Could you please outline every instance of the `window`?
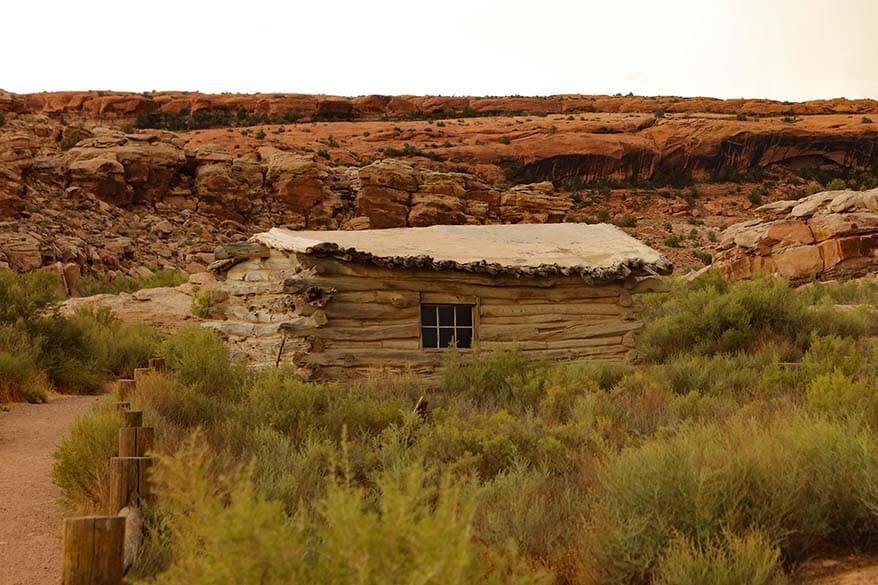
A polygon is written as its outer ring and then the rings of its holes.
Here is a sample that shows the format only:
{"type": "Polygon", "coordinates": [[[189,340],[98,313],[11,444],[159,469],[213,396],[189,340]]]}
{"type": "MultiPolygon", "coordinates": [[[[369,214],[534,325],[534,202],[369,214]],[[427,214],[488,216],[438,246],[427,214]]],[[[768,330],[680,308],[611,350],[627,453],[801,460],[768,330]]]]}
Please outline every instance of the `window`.
{"type": "Polygon", "coordinates": [[[457,348],[471,348],[473,337],[473,311],[474,305],[462,304],[421,304],[421,331],[422,347],[426,349],[433,348],[437,349],[450,347],[454,341],[457,348]]]}

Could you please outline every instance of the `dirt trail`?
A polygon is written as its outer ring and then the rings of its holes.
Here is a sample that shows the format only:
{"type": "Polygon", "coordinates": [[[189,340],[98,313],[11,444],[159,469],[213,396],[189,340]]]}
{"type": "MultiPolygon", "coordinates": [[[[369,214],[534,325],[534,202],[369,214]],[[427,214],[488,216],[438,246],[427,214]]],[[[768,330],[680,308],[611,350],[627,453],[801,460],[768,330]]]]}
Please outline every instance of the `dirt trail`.
{"type": "Polygon", "coordinates": [[[100,398],[95,396],[61,397],[46,404],[14,406],[10,412],[0,413],[0,585],[41,585],[60,582],[60,575],[63,511],[60,504],[61,492],[51,481],[52,453],[75,418],[89,409],[100,398]]]}

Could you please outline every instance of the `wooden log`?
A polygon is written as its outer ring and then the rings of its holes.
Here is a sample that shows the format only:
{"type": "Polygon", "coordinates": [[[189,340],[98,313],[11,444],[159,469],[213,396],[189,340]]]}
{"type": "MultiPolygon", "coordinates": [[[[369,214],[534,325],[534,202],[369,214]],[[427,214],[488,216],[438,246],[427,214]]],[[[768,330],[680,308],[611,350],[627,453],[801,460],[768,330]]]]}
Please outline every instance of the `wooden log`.
{"type": "Polygon", "coordinates": [[[415,319],[416,324],[419,317],[419,309],[417,306],[402,308],[395,307],[391,305],[387,305],[374,303],[360,303],[332,302],[324,310],[327,316],[330,320],[334,317],[338,317],[350,319],[376,319],[393,318],[397,319],[409,317],[415,319]]]}
{"type": "Polygon", "coordinates": [[[420,294],[414,291],[394,291],[373,290],[369,291],[340,292],[336,293],[333,299],[333,303],[378,303],[390,305],[399,308],[404,308],[418,306],[421,301],[420,294]]]}
{"type": "Polygon", "coordinates": [[[123,413],[125,427],[142,427],[143,421],[143,411],[137,411],[129,410],[124,412],[123,413]]]}
{"type": "Polygon", "coordinates": [[[130,409],[131,403],[128,401],[117,401],[116,406],[118,411],[122,412],[126,411],[130,409]]]}
{"type": "Polygon", "coordinates": [[[600,337],[622,335],[627,332],[638,330],[643,326],[641,321],[632,321],[617,320],[608,322],[590,323],[575,323],[557,327],[549,326],[552,324],[531,326],[525,325],[481,325],[479,335],[480,341],[528,341],[553,340],[586,339],[600,337]]]}
{"type": "Polygon", "coordinates": [[[164,358],[150,358],[148,362],[149,369],[158,372],[162,372],[166,371],[166,363],[164,358]]]}
{"type": "Polygon", "coordinates": [[[68,518],[64,520],[64,533],[61,584],[66,585],[121,585],[123,577],[123,569],[125,526],[125,518],[114,516],[93,516],[68,518]]]}
{"type": "Polygon", "coordinates": [[[152,450],[154,442],[154,429],[151,427],[124,427],[119,429],[119,440],[118,457],[144,457],[152,450]]]}
{"type": "Polygon", "coordinates": [[[262,244],[254,242],[239,242],[235,243],[227,243],[216,248],[214,252],[215,260],[260,258],[261,259],[270,257],[270,249],[266,246],[262,244]]]}
{"type": "Polygon", "coordinates": [[[567,303],[558,303],[522,304],[517,303],[501,304],[481,304],[480,315],[486,317],[527,316],[534,315],[573,315],[580,316],[600,315],[623,316],[631,313],[629,309],[610,303],[567,303]]]}
{"type": "Polygon", "coordinates": [[[325,326],[314,330],[314,335],[323,339],[361,341],[395,339],[404,339],[419,338],[420,330],[418,317],[416,316],[411,322],[397,325],[368,324],[364,323],[357,327],[334,327],[331,322],[325,326]]]}
{"type": "Polygon", "coordinates": [[[108,514],[118,514],[119,511],[128,506],[140,506],[142,501],[150,497],[149,470],[153,463],[153,457],[112,457],[110,461],[110,482],[108,510],[108,514]]]}
{"type": "Polygon", "coordinates": [[[134,382],[136,387],[143,382],[145,376],[149,375],[151,371],[150,368],[134,368],[134,382]]]}
{"type": "Polygon", "coordinates": [[[132,379],[119,379],[117,382],[117,396],[120,401],[126,401],[132,399],[135,388],[135,381],[132,379]]]}

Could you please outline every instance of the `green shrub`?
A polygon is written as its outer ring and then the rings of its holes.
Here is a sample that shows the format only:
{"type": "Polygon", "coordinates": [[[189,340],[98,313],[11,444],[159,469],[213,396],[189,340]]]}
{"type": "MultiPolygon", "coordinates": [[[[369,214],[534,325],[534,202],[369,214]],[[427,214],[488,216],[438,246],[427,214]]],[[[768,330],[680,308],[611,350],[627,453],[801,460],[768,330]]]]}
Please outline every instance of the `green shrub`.
{"type": "Polygon", "coordinates": [[[205,395],[216,397],[228,397],[239,393],[244,373],[240,367],[234,365],[230,362],[227,349],[222,339],[214,332],[195,325],[189,325],[183,327],[164,341],[159,351],[182,384],[192,386],[205,395]]]}
{"type": "Polygon", "coordinates": [[[74,291],[80,296],[90,296],[98,294],[110,294],[129,293],[143,289],[163,287],[175,287],[185,283],[187,279],[186,274],[178,270],[166,269],[159,269],[144,277],[131,277],[123,275],[116,275],[113,280],[109,281],[99,276],[91,275],[86,275],[77,280],[74,291]]]}
{"type": "Polygon", "coordinates": [[[591,554],[606,583],[629,583],[651,576],[677,537],[687,538],[702,551],[711,546],[727,531],[738,534],[757,529],[779,547],[784,559],[793,562],[830,543],[868,541],[878,536],[878,515],[873,511],[878,493],[873,477],[878,470],[878,447],[868,431],[842,421],[836,423],[800,414],[794,414],[759,423],[753,420],[741,420],[724,427],[701,426],[685,429],[669,439],[655,439],[611,457],[606,466],[604,486],[596,498],[590,529],[591,554]]]}
{"type": "Polygon", "coordinates": [[[836,369],[830,373],[819,374],[809,384],[806,395],[808,404],[816,410],[830,415],[841,416],[863,409],[869,399],[871,394],[863,383],[854,381],[840,370],[836,369]]]}
{"type": "Polygon", "coordinates": [[[59,147],[63,152],[72,148],[83,139],[82,138],[80,131],[76,129],[74,129],[66,132],[63,137],[59,144],[59,147]]]}
{"type": "Polygon", "coordinates": [[[688,585],[699,584],[722,585],[784,585],[788,582],[779,563],[780,557],[779,552],[764,535],[757,533],[750,533],[742,537],[729,534],[723,536],[716,542],[701,546],[696,545],[686,538],[677,538],[671,545],[666,555],[662,558],[657,576],[654,580],[655,585],[688,585]]]}
{"type": "Polygon", "coordinates": [[[488,353],[476,353],[467,359],[457,352],[450,352],[444,364],[440,388],[444,392],[454,395],[461,395],[480,403],[512,402],[520,405],[533,404],[538,401],[543,389],[538,381],[532,385],[524,383],[533,365],[529,358],[517,346],[488,353]]]}
{"type": "Polygon", "coordinates": [[[378,501],[372,503],[363,491],[344,482],[331,485],[325,496],[314,504],[314,514],[299,514],[293,519],[288,518],[280,505],[259,495],[247,474],[240,471],[216,477],[207,449],[196,447],[197,437],[187,442],[175,457],[162,457],[155,471],[157,493],[166,506],[176,554],[172,566],[155,580],[156,584],[209,583],[269,584],[317,582],[326,584],[367,583],[441,583],[532,584],[548,582],[544,574],[530,569],[512,552],[503,551],[487,554],[473,540],[471,526],[475,503],[446,479],[435,486],[417,466],[385,474],[377,480],[378,501]]]}
{"type": "MultiPolygon", "coordinates": [[[[870,118],[866,116],[863,116],[861,119],[861,123],[865,124],[869,124],[873,123],[873,120],[870,118]]],[[[1,123],[0,123],[1,126],[3,124],[1,123]]]]}
{"type": "Polygon", "coordinates": [[[826,190],[829,191],[838,190],[842,190],[847,189],[847,184],[843,179],[839,178],[834,178],[830,182],[826,184],[826,190]]]}
{"type": "Polygon", "coordinates": [[[806,299],[782,279],[766,277],[730,284],[715,272],[710,272],[690,283],[679,287],[650,307],[651,321],[641,334],[638,345],[641,354],[648,359],[658,361],[686,352],[704,355],[732,352],[757,350],[765,344],[791,342],[801,351],[807,349],[813,332],[858,337],[868,332],[872,326],[868,314],[836,310],[831,307],[808,307],[806,299]]]}
{"type": "Polygon", "coordinates": [[[78,418],[72,425],[68,434],[54,454],[53,480],[61,489],[68,507],[80,513],[99,510],[106,502],[107,495],[104,490],[109,483],[109,458],[115,456],[118,444],[118,429],[122,426],[123,422],[112,401],[106,399],[89,413],[78,418]]]}

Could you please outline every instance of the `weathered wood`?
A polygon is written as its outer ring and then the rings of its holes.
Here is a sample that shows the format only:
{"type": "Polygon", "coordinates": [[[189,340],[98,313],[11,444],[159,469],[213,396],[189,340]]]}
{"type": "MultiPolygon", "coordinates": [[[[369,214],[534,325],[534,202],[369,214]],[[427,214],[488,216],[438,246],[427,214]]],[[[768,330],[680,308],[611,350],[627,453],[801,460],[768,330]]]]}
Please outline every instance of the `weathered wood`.
{"type": "Polygon", "coordinates": [[[131,505],[140,505],[141,501],[148,499],[150,495],[149,470],[153,463],[153,457],[112,457],[110,461],[110,478],[108,510],[108,514],[116,514],[125,507],[131,505]]]}
{"type": "Polygon", "coordinates": [[[421,301],[419,293],[412,291],[395,291],[371,290],[370,291],[340,292],[336,293],[332,303],[378,303],[388,305],[398,308],[405,308],[418,306],[421,301]]]}
{"type": "Polygon", "coordinates": [[[640,329],[643,323],[637,321],[620,321],[590,324],[589,323],[564,325],[560,327],[516,325],[489,325],[483,324],[480,330],[480,341],[527,341],[585,339],[606,336],[621,335],[629,331],[640,329]]]}
{"type": "Polygon", "coordinates": [[[227,243],[216,248],[214,252],[215,260],[238,259],[250,259],[255,258],[264,259],[270,257],[270,249],[266,246],[262,244],[254,242],[239,242],[235,243],[227,243]]]}
{"type": "Polygon", "coordinates": [[[154,429],[151,427],[124,427],[119,429],[119,438],[118,457],[144,457],[153,449],[154,441],[154,429]]]}
{"type": "Polygon", "coordinates": [[[394,318],[398,319],[406,317],[411,317],[417,324],[419,317],[419,307],[414,307],[400,308],[389,305],[379,304],[332,302],[324,310],[328,319],[330,320],[335,317],[340,317],[350,319],[373,319],[394,318]]]}
{"type": "Polygon", "coordinates": [[[632,311],[614,304],[606,303],[569,303],[513,304],[486,304],[481,304],[480,313],[483,318],[492,317],[526,316],[535,315],[559,315],[582,316],[602,315],[621,316],[628,314],[632,311]]]}
{"type": "Polygon", "coordinates": [[[68,518],[64,520],[64,533],[61,584],[66,585],[121,585],[123,577],[125,518],[113,516],[93,516],[68,518]]]}
{"type": "Polygon", "coordinates": [[[614,347],[621,350],[622,336],[613,336],[611,337],[602,337],[586,339],[578,339],[543,341],[517,341],[513,343],[494,341],[480,341],[479,346],[480,349],[489,351],[512,347],[513,346],[517,347],[524,351],[549,350],[575,350],[579,349],[586,350],[590,348],[603,347],[614,347]]]}
{"type": "Polygon", "coordinates": [[[326,326],[315,330],[314,335],[323,339],[361,341],[372,340],[418,338],[420,328],[417,318],[411,322],[399,325],[363,324],[358,327],[333,327],[331,322],[326,326]]]}
{"type": "Polygon", "coordinates": [[[132,379],[119,379],[116,384],[117,392],[117,396],[120,401],[125,401],[130,400],[133,396],[135,388],[135,381],[132,379]]]}
{"type": "Polygon", "coordinates": [[[134,381],[136,387],[143,382],[144,378],[150,374],[151,372],[150,368],[135,368],[133,377],[134,381]]]}
{"type": "Polygon", "coordinates": [[[143,421],[143,411],[138,411],[128,410],[122,413],[126,428],[127,427],[142,427],[143,421]]]}
{"type": "Polygon", "coordinates": [[[314,354],[309,354],[303,357],[304,363],[309,364],[327,366],[367,367],[372,366],[391,366],[403,368],[410,366],[425,365],[439,365],[446,355],[443,351],[405,351],[374,349],[364,349],[362,350],[332,350],[314,354]]]}
{"type": "Polygon", "coordinates": [[[486,325],[519,325],[532,326],[553,324],[557,325],[581,323],[600,323],[620,320],[618,316],[612,315],[576,315],[554,314],[521,315],[515,316],[494,316],[481,314],[480,316],[480,323],[486,325]]]}
{"type": "Polygon", "coordinates": [[[164,358],[150,358],[148,362],[149,369],[158,372],[162,372],[166,371],[166,362],[164,358]]]}

